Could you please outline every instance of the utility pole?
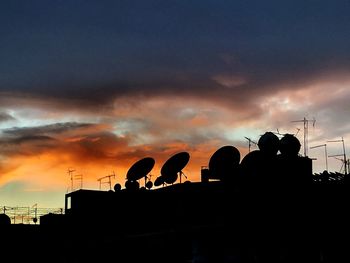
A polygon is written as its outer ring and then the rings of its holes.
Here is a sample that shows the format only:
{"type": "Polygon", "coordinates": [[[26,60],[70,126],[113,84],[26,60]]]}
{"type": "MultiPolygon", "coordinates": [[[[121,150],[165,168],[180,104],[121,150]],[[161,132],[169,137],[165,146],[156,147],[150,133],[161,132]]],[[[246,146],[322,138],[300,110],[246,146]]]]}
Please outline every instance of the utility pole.
{"type": "Polygon", "coordinates": [[[301,120],[296,120],[291,122],[302,122],[304,127],[304,156],[306,157],[308,154],[308,130],[309,122],[311,121],[313,125],[314,128],[315,124],[316,121],[314,117],[312,120],[306,119],[305,117],[301,120]]]}

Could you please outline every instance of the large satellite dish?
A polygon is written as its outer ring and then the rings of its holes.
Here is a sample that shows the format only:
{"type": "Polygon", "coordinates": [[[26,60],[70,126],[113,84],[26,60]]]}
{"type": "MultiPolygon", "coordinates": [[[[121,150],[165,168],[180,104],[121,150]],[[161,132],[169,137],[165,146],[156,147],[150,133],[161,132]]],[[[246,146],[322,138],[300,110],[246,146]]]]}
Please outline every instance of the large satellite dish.
{"type": "Polygon", "coordinates": [[[240,153],[236,147],[229,145],[220,148],[212,155],[209,161],[209,166],[210,178],[213,179],[223,179],[225,176],[236,172],[237,168],[239,167],[240,157],[240,153]]]}
{"type": "Polygon", "coordinates": [[[259,150],[254,150],[247,154],[242,160],[240,164],[241,170],[244,176],[253,172],[257,172],[262,170],[262,167],[264,163],[263,153],[259,150]]]}
{"type": "Polygon", "coordinates": [[[170,157],[163,165],[161,169],[161,177],[163,177],[165,182],[168,184],[172,184],[173,183],[177,180],[178,174],[179,172],[181,177],[182,172],[182,170],[187,164],[189,162],[190,156],[188,152],[180,152],[170,157]]]}
{"type": "Polygon", "coordinates": [[[155,162],[156,161],[152,158],[150,157],[146,157],[142,159],[133,164],[128,171],[126,177],[128,181],[136,181],[147,176],[148,173],[153,169],[155,162]]]}

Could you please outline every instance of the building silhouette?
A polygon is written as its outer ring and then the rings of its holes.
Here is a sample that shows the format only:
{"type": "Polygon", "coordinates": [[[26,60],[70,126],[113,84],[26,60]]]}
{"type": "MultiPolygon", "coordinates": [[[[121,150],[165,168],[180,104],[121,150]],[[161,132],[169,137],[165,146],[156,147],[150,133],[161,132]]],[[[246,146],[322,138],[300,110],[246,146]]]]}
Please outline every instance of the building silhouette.
{"type": "MultiPolygon", "coordinates": [[[[118,183],[112,191],[78,190],[65,195],[65,214],[54,214],[50,213],[40,217],[40,225],[22,226],[8,225],[0,216],[0,226],[5,249],[30,251],[34,249],[45,251],[50,255],[57,255],[44,262],[141,262],[310,262],[349,262],[348,250],[349,218],[347,211],[349,191],[347,181],[340,177],[335,184],[330,174],[312,175],[312,159],[299,155],[300,143],[294,136],[287,134],[281,139],[269,132],[262,135],[258,143],[259,149],[251,152],[241,159],[240,153],[234,146],[226,145],[218,149],[211,157],[206,168],[202,169],[202,182],[190,182],[176,183],[191,156],[185,152],[174,155],[163,165],[158,188],[140,188],[137,180],[143,180],[152,169],[154,162],[149,156],[131,166],[124,189],[118,183]],[[34,241],[29,244],[12,246],[16,239],[26,236],[34,241]]],[[[27,257],[22,252],[19,257],[27,257]]]]}

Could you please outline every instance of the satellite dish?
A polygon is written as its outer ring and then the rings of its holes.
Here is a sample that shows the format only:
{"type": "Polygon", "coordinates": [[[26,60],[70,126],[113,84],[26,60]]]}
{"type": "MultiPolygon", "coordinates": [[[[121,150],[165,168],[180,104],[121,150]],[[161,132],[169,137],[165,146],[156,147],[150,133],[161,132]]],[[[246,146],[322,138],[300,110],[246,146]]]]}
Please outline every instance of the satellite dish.
{"type": "Polygon", "coordinates": [[[1,226],[6,226],[11,225],[11,220],[9,216],[5,214],[0,214],[0,226],[3,227],[1,226]]]}
{"type": "Polygon", "coordinates": [[[258,142],[258,146],[260,150],[260,151],[269,156],[273,156],[277,154],[279,147],[279,138],[274,133],[270,132],[265,132],[260,138],[258,142]]]}
{"type": "Polygon", "coordinates": [[[153,187],[153,183],[150,181],[148,181],[145,186],[147,189],[151,189],[153,187]]]}
{"type": "Polygon", "coordinates": [[[165,183],[169,184],[173,184],[175,181],[176,183],[176,181],[178,177],[178,173],[168,173],[164,178],[165,183]]]}
{"type": "Polygon", "coordinates": [[[246,155],[242,160],[240,164],[242,171],[245,172],[255,170],[253,171],[257,170],[257,171],[261,169],[261,167],[264,163],[263,153],[259,150],[254,150],[246,155]]]}
{"type": "Polygon", "coordinates": [[[164,177],[164,181],[168,184],[172,184],[173,183],[177,180],[178,174],[187,164],[189,162],[190,156],[188,152],[180,152],[170,157],[163,165],[161,169],[161,176],[164,177]]]}
{"type": "Polygon", "coordinates": [[[160,177],[157,177],[154,183],[154,186],[159,186],[164,184],[165,183],[164,178],[163,176],[158,176],[160,177]]]}
{"type": "Polygon", "coordinates": [[[128,171],[126,176],[127,180],[132,181],[136,181],[144,177],[146,177],[149,172],[153,169],[155,162],[155,160],[149,156],[138,161],[132,165],[128,171]]]}
{"type": "Polygon", "coordinates": [[[139,189],[139,183],[137,181],[133,181],[127,180],[125,183],[125,188],[128,190],[134,191],[139,189]]]}
{"type": "Polygon", "coordinates": [[[229,145],[220,148],[212,155],[209,161],[209,168],[210,178],[215,179],[222,179],[226,175],[231,174],[236,172],[238,167],[239,167],[240,157],[240,153],[236,147],[229,145]]]}
{"type": "Polygon", "coordinates": [[[280,151],[282,155],[291,157],[292,156],[297,156],[300,150],[301,146],[300,142],[294,135],[290,134],[285,134],[284,137],[281,138],[280,143],[280,151]]]}
{"type": "Polygon", "coordinates": [[[114,185],[114,188],[115,192],[122,190],[121,189],[121,184],[118,183],[114,185]]]}

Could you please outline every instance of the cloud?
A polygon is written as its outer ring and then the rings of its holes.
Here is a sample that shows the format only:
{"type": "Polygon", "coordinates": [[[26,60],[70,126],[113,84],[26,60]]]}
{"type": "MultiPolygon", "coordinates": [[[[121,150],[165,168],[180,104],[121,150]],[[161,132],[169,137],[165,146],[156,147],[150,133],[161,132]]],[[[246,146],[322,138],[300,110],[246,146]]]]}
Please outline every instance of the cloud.
{"type": "Polygon", "coordinates": [[[97,126],[98,125],[86,123],[81,123],[69,122],[67,123],[57,123],[46,125],[34,127],[17,127],[6,129],[5,129],[1,132],[6,136],[21,137],[25,136],[38,135],[56,135],[73,132],[77,130],[87,130],[92,127],[96,130],[97,126]]]}
{"type": "Polygon", "coordinates": [[[5,122],[11,121],[15,120],[15,118],[9,114],[5,112],[0,112],[0,123],[5,122]]]}
{"type": "Polygon", "coordinates": [[[319,1],[316,9],[313,2],[295,1],[282,4],[275,1],[264,3],[253,1],[248,5],[243,0],[233,3],[225,1],[203,1],[200,7],[191,1],[187,3],[174,2],[163,4],[153,1],[144,9],[145,4],[138,1],[136,5],[131,3],[90,3],[83,6],[75,4],[49,5],[42,0],[36,3],[26,6],[26,16],[21,15],[22,6],[16,7],[6,4],[13,14],[3,13],[4,40],[2,48],[4,55],[0,67],[2,74],[0,93],[0,103],[9,107],[24,106],[93,112],[110,109],[117,99],[139,97],[147,100],[155,96],[166,97],[180,95],[187,98],[195,97],[202,100],[211,100],[233,106],[250,107],[258,99],[282,90],[287,86],[301,86],[322,76],[343,72],[347,75],[350,70],[348,49],[350,38],[346,33],[349,26],[348,15],[350,6],[345,0],[331,6],[327,1],[319,1]],[[97,19],[91,19],[92,12],[97,19]]]}

